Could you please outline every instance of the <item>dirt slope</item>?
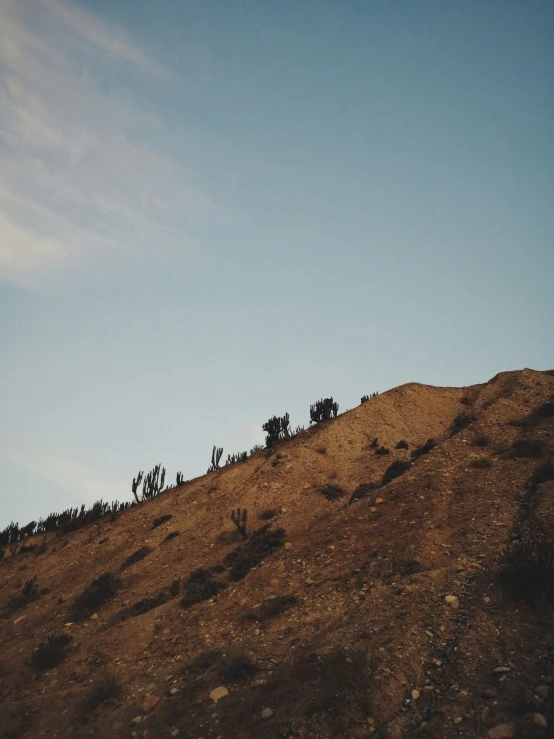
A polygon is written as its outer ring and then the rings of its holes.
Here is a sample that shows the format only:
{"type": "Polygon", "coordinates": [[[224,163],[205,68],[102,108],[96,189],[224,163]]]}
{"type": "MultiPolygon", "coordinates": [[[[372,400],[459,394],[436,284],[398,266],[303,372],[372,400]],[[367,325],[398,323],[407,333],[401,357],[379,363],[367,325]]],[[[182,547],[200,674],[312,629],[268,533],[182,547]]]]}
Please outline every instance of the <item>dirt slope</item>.
{"type": "Polygon", "coordinates": [[[514,737],[553,737],[554,620],[551,604],[518,602],[501,590],[497,576],[499,551],[517,534],[540,530],[554,537],[554,483],[547,479],[531,490],[529,483],[536,469],[554,456],[553,374],[527,370],[501,373],[486,384],[465,388],[437,388],[413,383],[393,389],[272,449],[190,482],[101,523],[49,541],[44,552],[6,556],[0,565],[0,738],[69,737],[164,737],[229,739],[247,737],[484,737],[501,724],[511,725],[514,737]],[[75,611],[75,600],[92,581],[110,571],[122,581],[114,597],[96,609],[75,611]],[[31,656],[46,637],[66,634],[72,639],[60,647],[65,657],[56,667],[39,669],[31,656]],[[431,437],[438,444],[414,460],[408,470],[382,487],[383,473],[394,460],[406,460],[431,437]],[[95,709],[90,693],[109,668],[122,687],[95,709]],[[232,508],[247,507],[249,537],[244,545],[230,518],[232,508]],[[36,599],[17,603],[26,582],[36,575],[36,599]],[[184,595],[193,600],[206,584],[212,598],[181,608],[184,595]],[[143,545],[151,549],[142,560],[121,569],[123,562],[143,545]],[[259,539],[261,555],[229,556],[238,547],[253,547],[259,539]],[[266,532],[251,534],[267,522],[258,517],[270,508],[276,512],[266,532]],[[348,504],[353,491],[366,482],[365,496],[348,504]],[[209,693],[218,686],[229,690],[216,704],[209,693]],[[153,529],[153,520],[164,515],[172,518],[153,529]],[[187,586],[187,578],[200,567],[205,569],[187,586]],[[403,439],[408,449],[394,448],[403,439]]]}

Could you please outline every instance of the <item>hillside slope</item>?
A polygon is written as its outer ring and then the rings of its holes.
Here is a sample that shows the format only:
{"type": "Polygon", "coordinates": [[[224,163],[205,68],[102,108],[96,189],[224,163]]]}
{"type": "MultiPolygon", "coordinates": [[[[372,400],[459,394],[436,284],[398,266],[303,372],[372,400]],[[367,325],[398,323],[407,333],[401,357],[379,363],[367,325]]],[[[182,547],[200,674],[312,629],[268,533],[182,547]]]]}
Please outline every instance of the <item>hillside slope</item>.
{"type": "Polygon", "coordinates": [[[64,537],[52,537],[42,551],[6,556],[0,566],[0,738],[71,737],[164,737],[229,739],[252,737],[480,737],[495,736],[545,737],[553,734],[554,626],[552,603],[518,601],[498,585],[498,554],[514,537],[535,531],[554,538],[554,475],[548,463],[554,456],[553,375],[528,369],[500,374],[485,384],[463,388],[438,388],[412,383],[389,391],[266,452],[184,484],[119,515],[64,537]],[[113,596],[100,605],[75,600],[103,573],[113,573],[113,596]],[[51,668],[35,651],[48,637],[62,637],[51,644],[64,658],[51,668]],[[248,508],[247,537],[244,543],[229,517],[236,507],[248,508]],[[382,486],[382,476],[393,461],[413,462],[404,473],[382,486]],[[122,567],[126,559],[143,546],[145,558],[122,567]],[[216,702],[209,694],[220,686],[229,692],[216,702]],[[412,454],[432,437],[429,453],[412,454]],[[166,515],[172,517],[153,529],[154,520],[166,515]],[[120,693],[108,682],[111,675],[120,683],[120,693]]]}

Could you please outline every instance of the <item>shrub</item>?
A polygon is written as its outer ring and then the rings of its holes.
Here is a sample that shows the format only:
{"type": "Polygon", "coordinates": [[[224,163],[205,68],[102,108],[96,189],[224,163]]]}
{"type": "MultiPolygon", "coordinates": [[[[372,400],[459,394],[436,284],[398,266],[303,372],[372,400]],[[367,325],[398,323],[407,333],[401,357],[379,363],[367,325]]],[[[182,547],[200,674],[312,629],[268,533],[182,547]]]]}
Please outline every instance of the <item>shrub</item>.
{"type": "Polygon", "coordinates": [[[170,541],[178,536],[179,536],[180,532],[178,531],[172,531],[168,533],[164,540],[164,542],[170,541]]]}
{"type": "Polygon", "coordinates": [[[109,572],[101,575],[96,579],[78,596],[74,602],[71,613],[71,619],[75,621],[82,620],[89,617],[96,610],[109,600],[113,598],[121,586],[121,580],[109,572]]]}
{"type": "Polygon", "coordinates": [[[319,423],[325,420],[329,420],[332,416],[337,418],[339,406],[338,403],[334,402],[332,397],[323,399],[310,406],[310,423],[319,423]]]}
{"type": "Polygon", "coordinates": [[[269,620],[278,616],[298,603],[298,599],[295,595],[282,595],[266,599],[258,609],[254,609],[248,612],[245,617],[247,620],[260,621],[264,621],[269,620]]]}
{"type": "Polygon", "coordinates": [[[262,520],[268,521],[274,518],[278,515],[278,510],[276,509],[266,509],[260,513],[258,517],[261,521],[262,520]]]}
{"type": "Polygon", "coordinates": [[[219,675],[222,680],[229,682],[236,682],[248,680],[254,677],[259,670],[258,666],[246,655],[236,655],[228,660],[219,670],[219,675]]]}
{"type": "Polygon", "coordinates": [[[390,464],[385,472],[382,479],[382,485],[386,485],[391,481],[395,479],[407,471],[411,466],[410,462],[401,460],[396,460],[390,464]]]}
{"type": "Polygon", "coordinates": [[[479,459],[475,459],[470,462],[470,467],[477,469],[487,469],[492,467],[492,460],[485,458],[481,458],[479,459]]]}
{"type": "Polygon", "coordinates": [[[404,440],[402,440],[398,442],[395,447],[397,449],[408,449],[408,443],[404,440]]]}
{"type": "Polygon", "coordinates": [[[333,501],[339,499],[343,497],[345,493],[344,489],[338,485],[330,484],[326,484],[321,490],[322,495],[328,500],[333,501]]]}
{"type": "Polygon", "coordinates": [[[80,707],[80,711],[83,716],[88,714],[95,710],[101,704],[119,698],[122,692],[122,687],[119,679],[116,674],[107,669],[94,683],[89,689],[84,697],[80,707]]]}
{"type": "Polygon", "coordinates": [[[518,539],[510,543],[502,553],[499,559],[500,570],[499,575],[501,584],[505,592],[515,599],[529,601],[543,597],[550,601],[554,601],[554,540],[538,535],[518,539]]]}
{"type": "Polygon", "coordinates": [[[412,459],[415,460],[424,455],[429,453],[432,449],[436,447],[436,441],[430,437],[424,444],[414,449],[411,454],[412,459]]]}
{"type": "Polygon", "coordinates": [[[172,519],[172,514],[165,514],[153,520],[152,529],[154,529],[160,526],[171,519],[172,519]]]}
{"type": "Polygon", "coordinates": [[[211,599],[227,586],[221,582],[213,579],[215,572],[214,568],[207,569],[203,568],[199,568],[192,572],[185,584],[185,593],[180,604],[183,609],[187,609],[198,603],[211,599]]]}
{"type": "Polygon", "coordinates": [[[370,493],[379,488],[379,484],[371,482],[360,484],[352,494],[348,502],[350,505],[357,500],[367,497],[370,493]]]}
{"type": "Polygon", "coordinates": [[[149,554],[153,551],[149,546],[143,545],[126,559],[122,564],[120,568],[122,570],[126,569],[138,562],[144,559],[149,554]]]}
{"type": "Polygon", "coordinates": [[[259,565],[265,558],[284,545],[286,534],[284,528],[271,529],[271,524],[266,524],[249,535],[249,539],[240,546],[228,554],[225,558],[224,563],[230,570],[229,576],[231,581],[238,581],[244,578],[253,567],[259,565]]]}
{"type": "Polygon", "coordinates": [[[247,451],[231,455],[228,454],[228,457],[225,463],[225,466],[228,466],[240,461],[241,462],[246,462],[248,457],[247,451]]]}
{"type": "Polygon", "coordinates": [[[327,451],[326,447],[321,447],[317,449],[316,448],[317,453],[322,454],[320,455],[325,455],[327,451]]]}
{"type": "Polygon", "coordinates": [[[490,442],[490,438],[486,435],[484,434],[480,434],[473,438],[472,442],[471,442],[473,446],[478,447],[484,447],[488,446],[490,442]]]}
{"type": "Polygon", "coordinates": [[[466,412],[464,412],[457,415],[452,423],[450,430],[450,437],[452,437],[469,426],[476,420],[476,416],[466,412]]]}
{"type": "Polygon", "coordinates": [[[542,456],[543,452],[543,446],[541,441],[518,439],[511,445],[510,452],[510,456],[514,458],[537,458],[542,456]]]}
{"type": "Polygon", "coordinates": [[[36,574],[33,577],[26,581],[21,590],[19,595],[15,596],[9,601],[8,606],[10,612],[16,611],[24,607],[39,598],[40,594],[36,574]]]}
{"type": "Polygon", "coordinates": [[[59,634],[61,635],[50,636],[32,653],[32,663],[34,668],[40,671],[50,669],[61,663],[67,655],[66,650],[72,638],[69,634],[59,634]]]}
{"type": "Polygon", "coordinates": [[[218,662],[222,655],[221,651],[215,650],[205,650],[198,655],[194,660],[183,667],[183,672],[186,674],[191,674],[197,676],[214,666],[218,662]]]}

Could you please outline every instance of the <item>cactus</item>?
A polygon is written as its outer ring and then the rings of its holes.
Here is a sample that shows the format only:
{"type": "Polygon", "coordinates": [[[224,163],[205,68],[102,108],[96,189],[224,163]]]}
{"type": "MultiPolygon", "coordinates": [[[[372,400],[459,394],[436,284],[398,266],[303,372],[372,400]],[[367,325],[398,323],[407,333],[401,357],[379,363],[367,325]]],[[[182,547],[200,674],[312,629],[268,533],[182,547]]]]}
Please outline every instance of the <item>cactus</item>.
{"type": "Polygon", "coordinates": [[[284,417],[279,417],[275,416],[269,419],[266,423],[262,425],[262,429],[266,432],[266,447],[269,448],[273,446],[280,441],[291,438],[292,436],[290,425],[289,414],[285,413],[284,417]]]}
{"type": "Polygon", "coordinates": [[[209,473],[216,470],[220,468],[220,463],[221,457],[223,453],[223,448],[218,448],[214,445],[212,452],[212,461],[210,466],[206,472],[209,473]]]}
{"type": "Polygon", "coordinates": [[[143,487],[142,500],[150,499],[155,497],[161,493],[163,489],[165,478],[165,468],[161,468],[161,464],[157,464],[144,480],[143,487]]]}
{"type": "Polygon", "coordinates": [[[184,480],[184,478],[182,472],[177,472],[176,477],[176,486],[183,484],[184,480]]]}
{"type": "Polygon", "coordinates": [[[231,514],[231,518],[238,531],[245,540],[247,537],[246,529],[247,521],[247,509],[238,507],[236,514],[234,508],[231,514]]]}
{"type": "Polygon", "coordinates": [[[310,423],[320,423],[321,421],[328,420],[332,417],[337,417],[339,407],[338,403],[334,402],[332,397],[323,399],[310,406],[310,423]]]}
{"type": "Polygon", "coordinates": [[[138,486],[139,486],[142,480],[143,476],[143,472],[139,470],[139,472],[136,479],[134,477],[133,480],[132,487],[132,491],[134,495],[137,502],[138,504],[139,500],[137,493],[138,486]]]}
{"type": "Polygon", "coordinates": [[[370,396],[366,395],[362,395],[360,403],[362,404],[370,400],[370,396]]]}
{"type": "Polygon", "coordinates": [[[247,452],[244,452],[231,455],[228,454],[227,460],[224,465],[226,466],[233,464],[240,461],[243,462],[247,461],[248,454],[247,452]]]}

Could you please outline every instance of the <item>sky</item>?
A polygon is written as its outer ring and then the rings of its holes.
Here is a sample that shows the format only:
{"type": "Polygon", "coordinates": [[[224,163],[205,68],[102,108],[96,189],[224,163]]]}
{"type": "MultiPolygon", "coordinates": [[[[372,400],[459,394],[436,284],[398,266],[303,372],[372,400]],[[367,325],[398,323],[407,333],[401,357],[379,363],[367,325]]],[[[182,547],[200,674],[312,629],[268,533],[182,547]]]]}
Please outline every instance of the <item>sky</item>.
{"type": "Polygon", "coordinates": [[[310,403],[332,395],[342,411],[358,405],[361,396],[413,381],[448,386],[482,383],[504,369],[554,369],[554,6],[550,0],[291,0],[24,0],[0,1],[0,528],[94,500],[130,500],[132,476],[162,462],[170,482],[180,470],[186,479],[206,473],[214,443],[232,454],[264,442],[263,422],[288,411],[293,425],[308,425],[310,403]]]}

